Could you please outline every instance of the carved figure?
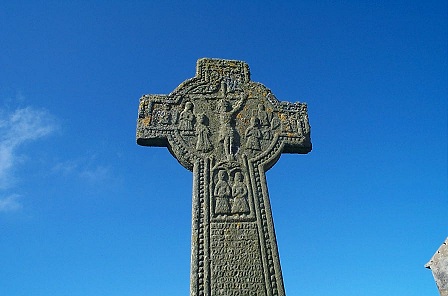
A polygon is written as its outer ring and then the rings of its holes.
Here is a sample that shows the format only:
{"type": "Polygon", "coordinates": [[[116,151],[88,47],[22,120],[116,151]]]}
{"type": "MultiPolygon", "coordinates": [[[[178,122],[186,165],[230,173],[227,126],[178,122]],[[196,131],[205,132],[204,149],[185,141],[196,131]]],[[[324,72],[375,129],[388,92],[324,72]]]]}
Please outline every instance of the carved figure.
{"type": "Polygon", "coordinates": [[[147,102],[143,100],[141,100],[139,105],[139,109],[138,116],[140,118],[145,118],[146,116],[147,102]]]}
{"type": "Polygon", "coordinates": [[[309,135],[310,131],[310,127],[308,117],[307,110],[306,106],[303,107],[304,111],[302,116],[303,118],[304,129],[303,130],[305,135],[309,135]]]}
{"type": "Polygon", "coordinates": [[[198,114],[198,123],[196,127],[197,140],[196,145],[196,150],[206,152],[210,151],[213,147],[210,137],[211,136],[209,127],[207,125],[208,121],[206,116],[204,114],[200,114],[199,116],[198,114]]]}
{"type": "Polygon", "coordinates": [[[234,198],[231,210],[231,213],[245,214],[250,212],[249,206],[247,200],[248,191],[246,185],[243,181],[243,176],[241,172],[236,172],[235,174],[235,178],[234,183],[232,187],[232,195],[234,198]]]}
{"type": "Polygon", "coordinates": [[[303,136],[304,132],[303,134],[303,129],[302,125],[303,123],[300,117],[298,116],[296,124],[297,124],[297,133],[301,136],[303,136]]]}
{"type": "Polygon", "coordinates": [[[260,125],[263,136],[263,139],[270,139],[272,134],[271,133],[271,127],[270,123],[269,116],[268,112],[265,111],[265,107],[263,104],[259,104],[258,107],[258,118],[260,122],[260,125]]]}
{"type": "Polygon", "coordinates": [[[283,131],[289,133],[293,133],[294,131],[294,129],[291,120],[290,115],[285,113],[283,113],[280,115],[281,120],[282,128],[283,131]]]}
{"type": "Polygon", "coordinates": [[[214,192],[215,200],[215,214],[226,214],[230,213],[230,205],[229,201],[231,196],[231,189],[227,181],[228,177],[227,172],[221,169],[218,173],[218,180],[216,184],[214,192]]]}
{"type": "Polygon", "coordinates": [[[278,114],[276,114],[272,117],[271,122],[271,128],[272,130],[276,130],[280,128],[281,126],[281,121],[278,114]]]}
{"type": "Polygon", "coordinates": [[[234,153],[234,142],[236,130],[235,129],[235,116],[238,110],[240,109],[246,98],[246,94],[245,96],[244,93],[233,109],[229,101],[224,98],[219,101],[218,106],[217,112],[219,113],[219,120],[220,126],[218,139],[222,147],[224,153],[230,160],[234,153]]]}
{"type": "Polygon", "coordinates": [[[164,104],[162,109],[158,111],[158,117],[157,115],[160,124],[163,125],[170,125],[172,122],[172,114],[170,108],[168,104],[164,104]]]}
{"type": "Polygon", "coordinates": [[[194,129],[194,124],[195,116],[193,112],[193,105],[190,101],[185,104],[184,110],[180,113],[179,122],[179,129],[182,131],[190,131],[194,129]]]}
{"type": "Polygon", "coordinates": [[[260,141],[262,137],[262,133],[259,126],[259,119],[255,117],[252,117],[250,121],[250,125],[247,129],[245,133],[246,141],[246,149],[253,151],[255,150],[257,151],[261,150],[261,148],[260,141]]]}

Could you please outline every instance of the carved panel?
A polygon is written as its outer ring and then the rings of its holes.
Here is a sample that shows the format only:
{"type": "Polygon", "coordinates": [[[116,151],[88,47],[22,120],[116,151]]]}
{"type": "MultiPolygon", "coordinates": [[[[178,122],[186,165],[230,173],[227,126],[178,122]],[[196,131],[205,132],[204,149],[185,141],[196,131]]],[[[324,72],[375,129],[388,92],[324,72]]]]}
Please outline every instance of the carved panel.
{"type": "Polygon", "coordinates": [[[252,296],[264,296],[266,295],[259,239],[258,226],[253,222],[243,222],[241,223],[213,223],[210,225],[211,271],[212,280],[211,287],[211,296],[245,295],[252,296]]]}

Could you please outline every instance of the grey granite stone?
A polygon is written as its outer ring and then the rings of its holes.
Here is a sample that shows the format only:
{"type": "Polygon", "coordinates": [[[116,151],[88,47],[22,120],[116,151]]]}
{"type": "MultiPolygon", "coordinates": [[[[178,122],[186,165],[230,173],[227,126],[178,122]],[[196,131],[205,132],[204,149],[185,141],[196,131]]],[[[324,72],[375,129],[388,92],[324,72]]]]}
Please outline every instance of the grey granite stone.
{"type": "Polygon", "coordinates": [[[448,296],[448,237],[433,256],[429,262],[424,267],[431,269],[438,288],[441,296],[448,296]]]}
{"type": "Polygon", "coordinates": [[[137,127],[137,144],[145,146],[166,146],[181,165],[193,172],[193,191],[190,296],[281,296],[285,294],[265,174],[276,162],[282,153],[307,153],[311,151],[310,130],[306,103],[279,102],[267,87],[251,80],[248,64],[241,61],[203,58],[197,61],[196,76],[181,83],[174,91],[167,95],[143,95],[140,100],[137,127]]]}

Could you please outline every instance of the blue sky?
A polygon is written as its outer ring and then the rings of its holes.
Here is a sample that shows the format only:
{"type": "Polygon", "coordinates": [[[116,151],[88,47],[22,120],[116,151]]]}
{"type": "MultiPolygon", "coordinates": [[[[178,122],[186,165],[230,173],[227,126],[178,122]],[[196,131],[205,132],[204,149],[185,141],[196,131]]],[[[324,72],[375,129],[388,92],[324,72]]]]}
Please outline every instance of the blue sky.
{"type": "Polygon", "coordinates": [[[191,192],[192,174],[179,165],[166,149],[141,147],[135,144],[135,129],[139,97],[143,94],[168,93],[185,80],[194,76],[197,58],[208,57],[244,60],[251,66],[252,80],[263,83],[282,101],[308,102],[313,150],[309,155],[283,155],[267,176],[286,291],[287,295],[438,295],[431,272],[423,267],[448,235],[447,210],[447,1],[294,1],[278,3],[273,1],[164,1],[160,3],[148,1],[7,1],[0,5],[0,296],[189,295],[191,192]]]}

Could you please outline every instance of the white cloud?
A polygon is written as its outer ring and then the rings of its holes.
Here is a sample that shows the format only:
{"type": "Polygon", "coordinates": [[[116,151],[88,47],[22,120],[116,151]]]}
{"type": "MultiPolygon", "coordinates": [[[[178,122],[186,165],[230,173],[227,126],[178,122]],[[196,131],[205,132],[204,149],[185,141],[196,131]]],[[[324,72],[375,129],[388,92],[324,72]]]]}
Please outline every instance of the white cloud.
{"type": "Polygon", "coordinates": [[[77,171],[78,171],[80,166],[83,161],[81,160],[70,160],[66,161],[60,162],[53,166],[53,172],[54,172],[63,176],[67,176],[71,174],[73,174],[77,171]]]}
{"type": "Polygon", "coordinates": [[[76,177],[86,182],[91,183],[100,183],[109,180],[113,179],[111,168],[112,167],[103,165],[97,163],[97,158],[94,154],[93,156],[79,158],[77,159],[60,162],[53,167],[53,172],[54,172],[63,176],[76,177]]]}
{"type": "Polygon", "coordinates": [[[16,194],[13,194],[0,199],[0,213],[3,212],[11,212],[16,211],[22,209],[22,205],[19,200],[20,196],[16,194]]]}
{"type": "Polygon", "coordinates": [[[41,138],[53,132],[56,127],[52,116],[46,110],[40,110],[30,107],[20,108],[12,112],[0,111],[0,189],[4,189],[10,186],[12,178],[12,170],[22,157],[17,152],[18,148],[24,144],[41,138]]]}
{"type": "Polygon", "coordinates": [[[10,170],[13,164],[13,149],[5,144],[1,143],[0,144],[0,189],[6,187],[6,184],[8,184],[10,178],[8,173],[10,170]]]}
{"type": "Polygon", "coordinates": [[[99,166],[92,168],[85,169],[85,170],[80,173],[80,176],[90,182],[94,183],[103,181],[109,179],[110,177],[111,179],[110,168],[103,166],[99,165],[99,166]]]}

